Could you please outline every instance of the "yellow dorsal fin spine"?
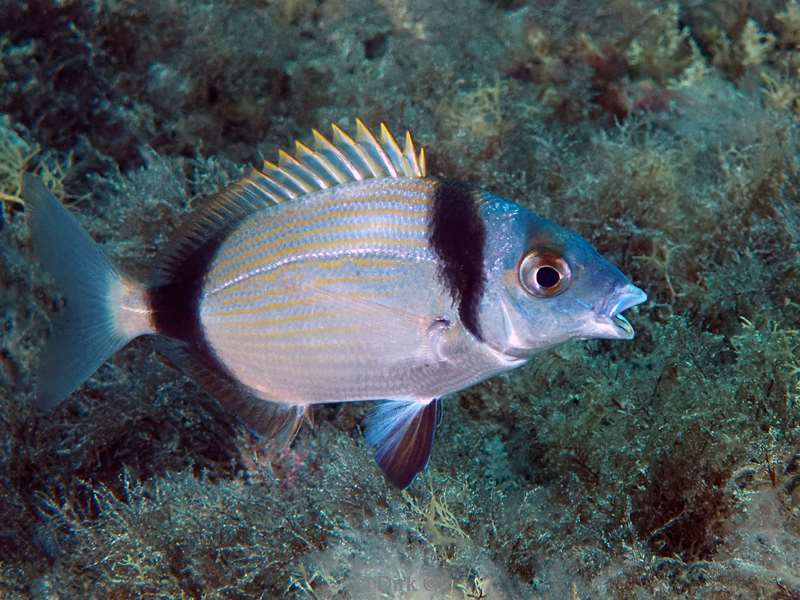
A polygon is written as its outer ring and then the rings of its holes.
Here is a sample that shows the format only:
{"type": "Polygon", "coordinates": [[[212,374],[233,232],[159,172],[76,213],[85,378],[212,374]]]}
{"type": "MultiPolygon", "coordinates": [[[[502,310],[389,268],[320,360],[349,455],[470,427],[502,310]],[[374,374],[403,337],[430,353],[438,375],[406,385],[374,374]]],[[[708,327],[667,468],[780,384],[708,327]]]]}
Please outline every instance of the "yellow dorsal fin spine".
{"type": "Polygon", "coordinates": [[[298,194],[289,189],[265,173],[260,171],[256,171],[251,175],[251,179],[262,186],[270,190],[271,196],[279,202],[296,198],[298,194]]]}
{"type": "MultiPolygon", "coordinates": [[[[356,137],[357,140],[369,155],[379,164],[384,176],[397,177],[398,173],[397,169],[384,148],[378,141],[370,130],[365,125],[361,119],[356,119],[357,132],[356,137]]],[[[385,129],[385,124],[381,123],[382,130],[385,129]]]]}
{"type": "Polygon", "coordinates": [[[296,140],[294,155],[280,149],[277,164],[265,160],[262,169],[257,169],[241,183],[250,193],[259,195],[272,202],[278,203],[340,184],[371,178],[388,178],[403,177],[422,178],[426,177],[425,150],[417,147],[410,133],[406,131],[402,148],[386,125],[381,122],[378,137],[360,119],[356,119],[355,139],[337,125],[332,123],[332,138],[329,139],[317,130],[313,128],[313,148],[296,140]]]}
{"type": "Polygon", "coordinates": [[[412,170],[407,174],[412,177],[426,177],[426,170],[421,166],[415,149],[415,145],[410,131],[406,131],[404,145],[404,157],[412,170]]]}
{"type": "Polygon", "coordinates": [[[365,177],[351,161],[344,155],[342,151],[333,144],[324,136],[316,130],[313,130],[314,140],[318,150],[332,162],[335,164],[337,163],[349,173],[349,180],[361,180],[365,177]]]}
{"type": "Polygon", "coordinates": [[[264,173],[292,192],[297,196],[303,195],[311,191],[312,187],[300,180],[296,177],[279,166],[269,161],[263,161],[264,173]]]}
{"type": "Polygon", "coordinates": [[[326,179],[331,184],[336,184],[346,182],[346,177],[344,173],[333,165],[327,158],[311,149],[300,141],[295,141],[296,147],[297,155],[300,160],[321,177],[326,179]]]}
{"type": "Polygon", "coordinates": [[[276,204],[281,203],[284,199],[283,197],[279,197],[273,190],[262,184],[261,177],[249,177],[240,182],[240,186],[244,191],[251,192],[265,196],[267,199],[276,204]]]}
{"type": "Polygon", "coordinates": [[[383,176],[383,174],[378,166],[369,156],[362,147],[347,133],[334,123],[331,125],[333,132],[333,140],[350,159],[356,164],[360,164],[363,168],[361,172],[368,171],[364,178],[371,177],[378,178],[383,176]]]}
{"type": "Polygon", "coordinates": [[[381,122],[380,127],[380,133],[382,144],[391,160],[396,170],[400,176],[409,176],[410,172],[399,146],[395,138],[385,124],[381,122]]]}
{"type": "Polygon", "coordinates": [[[316,173],[303,164],[296,158],[292,156],[283,150],[279,150],[279,166],[290,174],[293,174],[304,181],[309,185],[309,190],[318,189],[325,189],[329,185],[316,173]]]}

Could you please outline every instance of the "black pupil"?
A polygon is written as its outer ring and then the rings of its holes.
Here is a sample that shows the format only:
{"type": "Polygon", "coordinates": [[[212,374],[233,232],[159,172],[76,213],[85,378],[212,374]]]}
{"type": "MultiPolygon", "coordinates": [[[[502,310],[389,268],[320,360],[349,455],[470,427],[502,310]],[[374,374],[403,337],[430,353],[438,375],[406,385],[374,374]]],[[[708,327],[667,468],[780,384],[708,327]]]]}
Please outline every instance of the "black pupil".
{"type": "Polygon", "coordinates": [[[548,289],[557,285],[560,280],[560,274],[556,269],[550,266],[543,266],[538,269],[535,275],[536,283],[542,288],[548,289]]]}

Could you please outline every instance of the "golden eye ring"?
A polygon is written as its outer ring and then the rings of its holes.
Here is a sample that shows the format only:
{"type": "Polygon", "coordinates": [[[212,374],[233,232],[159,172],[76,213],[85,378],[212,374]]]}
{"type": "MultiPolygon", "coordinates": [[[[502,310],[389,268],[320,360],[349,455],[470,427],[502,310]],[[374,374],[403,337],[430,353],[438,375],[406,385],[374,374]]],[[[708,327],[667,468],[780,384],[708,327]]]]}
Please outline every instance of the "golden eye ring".
{"type": "Polygon", "coordinates": [[[520,283],[527,293],[533,296],[544,298],[554,296],[561,293],[568,288],[571,282],[571,270],[568,263],[558,253],[551,250],[534,250],[525,255],[518,266],[518,277],[520,283]]]}

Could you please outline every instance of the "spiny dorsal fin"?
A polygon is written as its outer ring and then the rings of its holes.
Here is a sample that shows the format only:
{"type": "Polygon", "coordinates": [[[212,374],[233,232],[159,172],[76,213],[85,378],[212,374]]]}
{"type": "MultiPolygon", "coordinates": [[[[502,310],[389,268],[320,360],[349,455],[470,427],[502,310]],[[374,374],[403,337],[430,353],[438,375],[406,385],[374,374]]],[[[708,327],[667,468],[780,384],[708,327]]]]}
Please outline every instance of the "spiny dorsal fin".
{"type": "Polygon", "coordinates": [[[371,178],[394,177],[426,177],[426,170],[424,149],[417,149],[410,132],[406,132],[402,149],[385,124],[380,124],[380,140],[360,119],[356,119],[356,133],[354,138],[336,125],[332,123],[332,142],[318,131],[313,129],[313,148],[297,140],[295,155],[280,150],[277,164],[265,160],[262,170],[255,170],[249,178],[253,184],[263,188],[273,202],[283,202],[311,192],[331,187],[343,183],[371,178]]]}

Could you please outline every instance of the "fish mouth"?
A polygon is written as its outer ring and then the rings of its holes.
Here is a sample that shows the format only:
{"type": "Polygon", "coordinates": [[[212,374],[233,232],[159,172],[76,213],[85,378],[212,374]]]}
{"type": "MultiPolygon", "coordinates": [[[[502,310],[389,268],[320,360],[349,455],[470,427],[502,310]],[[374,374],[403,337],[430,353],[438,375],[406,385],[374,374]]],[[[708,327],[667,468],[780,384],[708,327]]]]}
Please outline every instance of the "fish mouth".
{"type": "Polygon", "coordinates": [[[623,316],[620,314],[615,314],[617,315],[612,315],[611,319],[613,324],[620,329],[625,339],[631,339],[634,337],[635,333],[633,328],[629,321],[623,316]]]}
{"type": "Polygon", "coordinates": [[[601,327],[600,337],[611,339],[619,339],[628,340],[633,339],[635,333],[631,324],[621,313],[630,308],[640,304],[646,301],[647,297],[645,292],[632,284],[628,284],[615,295],[609,307],[599,319],[601,327]]]}

